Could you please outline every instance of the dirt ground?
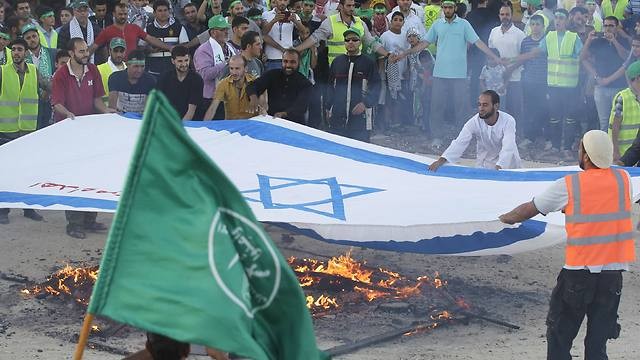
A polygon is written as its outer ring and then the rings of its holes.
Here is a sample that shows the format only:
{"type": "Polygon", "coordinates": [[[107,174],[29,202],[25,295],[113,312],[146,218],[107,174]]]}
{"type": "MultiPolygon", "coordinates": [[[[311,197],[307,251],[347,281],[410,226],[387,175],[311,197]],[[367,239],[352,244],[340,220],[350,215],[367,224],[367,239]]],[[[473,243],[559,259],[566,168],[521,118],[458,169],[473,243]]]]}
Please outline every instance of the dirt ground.
{"type": "MultiPolygon", "coordinates": [[[[359,248],[351,248],[354,259],[365,259],[369,265],[383,267],[410,277],[440,273],[452,295],[462,297],[472,305],[472,312],[520,326],[520,330],[513,330],[474,318],[467,323],[454,322],[427,332],[420,333],[371,346],[337,358],[354,360],[375,359],[540,359],[546,357],[545,320],[548,302],[557,275],[563,263],[563,249],[561,245],[511,256],[452,257],[397,253],[359,248]]],[[[64,235],[64,213],[59,211],[42,211],[47,222],[37,224],[23,217],[20,210],[13,210],[10,215],[11,223],[0,228],[0,350],[0,359],[70,359],[82,320],[83,308],[71,303],[49,298],[26,298],[19,292],[25,285],[23,281],[41,281],[66,263],[77,265],[98,265],[107,234],[91,234],[84,240],[77,240],[64,235]]],[[[420,318],[405,314],[391,314],[373,306],[363,306],[346,312],[340,311],[315,319],[316,334],[320,348],[326,349],[406,325],[420,318]]],[[[610,359],[640,359],[640,343],[636,339],[640,332],[640,279],[634,265],[631,271],[624,274],[624,286],[620,310],[621,337],[608,343],[610,359]]],[[[94,335],[85,358],[100,360],[121,359],[123,354],[136,351],[143,347],[144,333],[131,329],[125,329],[106,339],[94,335]]],[[[284,231],[272,226],[267,226],[268,231],[285,256],[307,256],[311,253],[327,256],[335,256],[347,252],[350,248],[327,244],[298,235],[287,237],[284,231]]],[[[399,149],[428,154],[432,149],[416,147],[409,142],[399,144],[392,138],[383,138],[379,142],[395,143],[399,149]]],[[[583,358],[584,324],[572,351],[574,357],[583,358]]],[[[100,327],[109,329],[113,324],[99,318],[100,327]]],[[[109,223],[113,216],[102,213],[99,220],[109,223]]],[[[193,354],[189,359],[205,359],[193,354]]]]}

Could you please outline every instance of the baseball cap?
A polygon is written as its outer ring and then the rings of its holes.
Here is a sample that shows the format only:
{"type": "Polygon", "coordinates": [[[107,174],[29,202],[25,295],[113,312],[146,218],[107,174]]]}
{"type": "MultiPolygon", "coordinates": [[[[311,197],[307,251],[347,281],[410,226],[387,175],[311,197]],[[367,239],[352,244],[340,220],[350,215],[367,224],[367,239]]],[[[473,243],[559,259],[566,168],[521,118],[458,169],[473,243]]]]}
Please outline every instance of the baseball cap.
{"type": "Polygon", "coordinates": [[[599,130],[589,130],[583,137],[582,141],[584,148],[592,163],[600,169],[605,169],[611,167],[613,160],[613,145],[610,137],[606,132],[599,130]]]}
{"type": "Polygon", "coordinates": [[[76,9],[82,7],[89,7],[89,5],[87,1],[85,0],[75,0],[71,5],[72,8],[76,9]]]}
{"type": "Polygon", "coordinates": [[[640,74],[640,61],[635,61],[629,66],[625,72],[626,77],[630,80],[637,78],[640,74]]]}
{"type": "Polygon", "coordinates": [[[349,28],[343,32],[343,37],[347,37],[345,36],[350,33],[356,34],[359,38],[360,37],[362,36],[362,32],[359,29],[351,27],[349,28]]]}
{"type": "Polygon", "coordinates": [[[211,29],[223,29],[228,28],[231,26],[230,25],[225,18],[221,15],[216,15],[212,17],[211,17],[208,22],[208,28],[211,29]]]}
{"type": "Polygon", "coordinates": [[[24,25],[21,30],[21,34],[23,35],[29,31],[38,31],[37,27],[33,24],[31,23],[27,23],[29,24],[24,25]]]}
{"type": "Polygon", "coordinates": [[[122,48],[126,49],[126,43],[124,39],[119,37],[116,37],[112,38],[109,44],[110,49],[114,49],[118,47],[122,47],[122,48]]]}

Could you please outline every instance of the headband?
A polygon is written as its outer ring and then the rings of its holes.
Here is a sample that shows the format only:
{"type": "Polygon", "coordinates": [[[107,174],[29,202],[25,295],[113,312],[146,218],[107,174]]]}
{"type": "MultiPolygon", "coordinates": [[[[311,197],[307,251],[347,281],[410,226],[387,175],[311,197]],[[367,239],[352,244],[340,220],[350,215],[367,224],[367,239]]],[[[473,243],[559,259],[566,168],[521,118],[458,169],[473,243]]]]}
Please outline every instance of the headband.
{"type": "Polygon", "coordinates": [[[128,66],[129,65],[146,65],[145,60],[133,59],[131,59],[127,61],[128,66]]]}
{"type": "Polygon", "coordinates": [[[40,16],[40,19],[52,16],[54,16],[54,12],[53,11],[49,11],[44,13],[40,16]]]}
{"type": "Polygon", "coordinates": [[[233,8],[235,5],[240,4],[241,4],[241,0],[235,0],[230,3],[228,8],[229,10],[233,8]]]}

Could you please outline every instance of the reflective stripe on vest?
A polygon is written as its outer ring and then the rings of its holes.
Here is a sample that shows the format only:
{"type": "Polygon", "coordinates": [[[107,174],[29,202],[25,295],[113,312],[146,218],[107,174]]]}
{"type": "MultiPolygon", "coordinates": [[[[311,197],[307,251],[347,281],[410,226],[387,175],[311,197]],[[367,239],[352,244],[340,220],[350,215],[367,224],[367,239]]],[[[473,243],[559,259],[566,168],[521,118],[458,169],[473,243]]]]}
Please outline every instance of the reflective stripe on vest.
{"type": "Polygon", "coordinates": [[[612,136],[612,126],[615,116],[616,101],[621,95],[623,104],[622,115],[622,120],[617,141],[619,149],[621,155],[624,154],[634,141],[640,128],[640,104],[632,90],[629,87],[616,94],[613,99],[612,108],[609,121],[609,135],[612,136]]]}
{"type": "Polygon", "coordinates": [[[58,38],[58,34],[55,30],[52,30],[51,35],[50,41],[48,41],[44,33],[39,28],[38,31],[41,46],[55,49],[57,48],[58,38]]]}
{"type": "Polygon", "coordinates": [[[104,63],[97,66],[97,67],[101,76],[102,81],[105,95],[102,98],[106,105],[108,102],[109,91],[108,84],[108,80],[110,76],[113,72],[112,68],[110,67],[108,63],[104,63]]]}
{"type": "Polygon", "coordinates": [[[615,9],[612,8],[611,0],[603,0],[601,4],[601,8],[605,19],[608,16],[614,16],[620,21],[624,20],[624,15],[625,9],[628,3],[628,0],[618,0],[616,4],[615,9]]]}
{"type": "MultiPolygon", "coordinates": [[[[332,36],[327,40],[328,56],[329,66],[337,56],[346,54],[346,49],[344,43],[343,33],[349,28],[339,19],[340,13],[329,16],[329,17],[332,28],[332,36]]],[[[359,17],[355,16],[351,27],[358,29],[363,35],[365,31],[363,23],[359,17]]],[[[359,50],[362,51],[363,42],[361,41],[359,46],[359,50]]]]}
{"type": "Polygon", "coordinates": [[[561,45],[558,47],[558,35],[556,31],[551,31],[546,36],[546,42],[548,58],[548,72],[547,81],[549,86],[556,87],[577,87],[579,76],[579,60],[573,57],[575,42],[576,44],[577,34],[569,31],[565,32],[561,45]]]}
{"type": "Polygon", "coordinates": [[[2,79],[2,84],[0,90],[0,126],[0,132],[12,133],[20,131],[35,131],[37,126],[38,104],[38,93],[37,72],[36,67],[32,64],[27,64],[28,70],[25,74],[23,83],[21,88],[18,75],[13,64],[1,65],[2,79]]]}
{"type": "Polygon", "coordinates": [[[635,259],[635,251],[633,237],[633,228],[631,218],[631,200],[629,194],[629,180],[623,170],[607,168],[609,169],[591,169],[565,177],[568,194],[568,201],[565,211],[565,227],[567,232],[566,261],[567,266],[592,266],[631,262],[635,259]]]}

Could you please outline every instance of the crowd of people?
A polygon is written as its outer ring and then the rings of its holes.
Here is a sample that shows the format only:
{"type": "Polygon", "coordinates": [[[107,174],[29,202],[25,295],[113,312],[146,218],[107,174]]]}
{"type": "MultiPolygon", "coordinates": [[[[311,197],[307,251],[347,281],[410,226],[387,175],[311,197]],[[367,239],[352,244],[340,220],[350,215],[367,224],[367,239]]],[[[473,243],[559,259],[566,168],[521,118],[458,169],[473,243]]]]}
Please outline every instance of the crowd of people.
{"type": "MultiPolygon", "coordinates": [[[[640,140],[633,144],[640,125],[640,34],[640,0],[559,0],[500,2],[496,0],[476,0],[470,3],[456,0],[431,0],[427,5],[406,0],[262,0],[214,0],[191,3],[184,0],[90,0],[74,0],[67,8],[54,1],[15,0],[11,5],[0,0],[0,55],[1,73],[0,142],[6,142],[66,118],[97,113],[142,113],[150,90],[161,89],[183,120],[242,119],[264,113],[366,142],[375,134],[399,127],[424,132],[433,148],[444,150],[444,142],[461,132],[430,170],[458,160],[473,137],[478,138],[478,166],[497,169],[520,167],[518,148],[573,156],[583,133],[591,129],[608,130],[613,140],[615,162],[633,166],[640,156],[640,140]]],[[[68,212],[68,235],[82,239],[87,231],[99,231],[105,228],[92,214],[68,212]]],[[[37,222],[42,216],[31,209],[23,214],[37,222]]],[[[0,222],[7,223],[9,209],[0,210],[0,222]]]]}

